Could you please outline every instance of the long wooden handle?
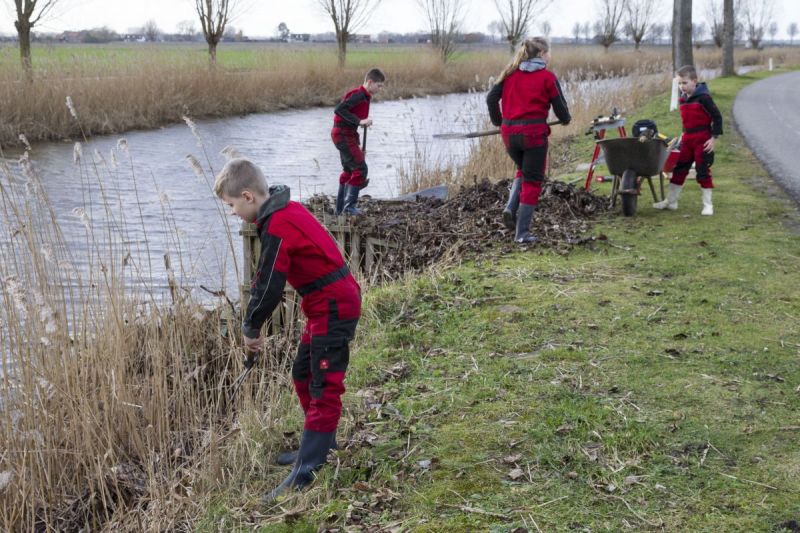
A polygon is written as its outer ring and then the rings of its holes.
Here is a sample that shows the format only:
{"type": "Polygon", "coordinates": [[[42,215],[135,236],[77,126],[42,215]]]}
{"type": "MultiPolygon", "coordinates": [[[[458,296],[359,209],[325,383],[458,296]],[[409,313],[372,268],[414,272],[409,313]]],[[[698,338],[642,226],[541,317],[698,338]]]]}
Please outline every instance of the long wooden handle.
{"type": "MultiPolygon", "coordinates": [[[[466,139],[487,136],[495,135],[500,133],[500,129],[494,129],[490,130],[464,133],[450,133],[434,134],[432,138],[441,139],[466,139]]],[[[547,126],[551,126],[561,124],[560,120],[547,122],[547,126]]]]}

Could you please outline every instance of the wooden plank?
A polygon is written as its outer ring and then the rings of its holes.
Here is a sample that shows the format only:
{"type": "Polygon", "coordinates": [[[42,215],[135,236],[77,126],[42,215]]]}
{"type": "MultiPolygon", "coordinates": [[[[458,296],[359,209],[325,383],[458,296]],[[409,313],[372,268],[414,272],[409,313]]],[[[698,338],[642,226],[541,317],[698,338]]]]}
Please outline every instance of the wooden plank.
{"type": "Polygon", "coordinates": [[[351,233],[350,252],[350,268],[351,272],[357,272],[360,270],[361,250],[361,237],[359,232],[356,230],[351,233]]]}

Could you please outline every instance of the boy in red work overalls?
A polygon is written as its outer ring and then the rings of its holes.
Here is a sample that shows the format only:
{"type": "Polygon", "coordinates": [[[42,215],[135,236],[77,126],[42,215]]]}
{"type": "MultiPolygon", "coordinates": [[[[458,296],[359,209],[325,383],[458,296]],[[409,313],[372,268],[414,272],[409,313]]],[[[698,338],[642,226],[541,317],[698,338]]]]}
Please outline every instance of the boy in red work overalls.
{"type": "Polygon", "coordinates": [[[516,165],[517,173],[513,182],[508,204],[503,213],[503,223],[511,230],[515,232],[514,239],[518,244],[529,244],[536,242],[536,238],[530,231],[530,224],[543,186],[550,128],[546,122],[551,106],[562,124],[567,125],[571,119],[567,104],[556,76],[546,68],[550,58],[548,41],[541,37],[536,37],[523,42],[512,61],[507,65],[488,94],[486,99],[491,121],[496,126],[500,126],[502,136],[507,152],[516,165]]]}
{"type": "Polygon", "coordinates": [[[360,287],[351,274],[335,242],[328,232],[306,208],[290,199],[289,187],[280,185],[267,188],[266,180],[259,168],[246,159],[233,159],[227,163],[216,179],[214,191],[231,209],[231,214],[257,226],[261,247],[257,269],[251,282],[251,293],[243,324],[244,343],[251,353],[259,350],[265,342],[259,330],[281,301],[285,283],[289,283],[302,297],[301,308],[307,320],[292,370],[295,389],[305,416],[304,429],[292,472],[280,485],[266,496],[264,501],[269,502],[289,487],[302,488],[313,481],[315,471],[325,463],[328,452],[335,444],[335,435],[342,408],[341,397],[345,391],[344,380],[349,361],[349,342],[353,339],[361,311],[360,287]]]}
{"type": "Polygon", "coordinates": [[[358,130],[359,126],[370,127],[373,119],[368,118],[371,97],[383,88],[385,76],[380,69],[372,69],[366,74],[364,84],[346,93],[334,111],[334,125],[331,132],[332,141],[340,153],[343,171],[340,175],[335,214],[359,215],[360,211],[356,207],[360,190],[368,186],[366,157],[360,146],[358,130]]]}
{"type": "Polygon", "coordinates": [[[696,69],[692,66],[682,66],[676,73],[681,94],[679,106],[683,128],[679,157],[670,180],[668,195],[665,200],[653,204],[653,208],[675,210],[679,206],[677,202],[689,171],[694,162],[697,182],[701,186],[703,207],[700,215],[713,215],[712,192],[713,186],[711,169],[714,159],[715,139],[722,134],[722,117],[710,94],[705,83],[698,83],[696,69]]]}

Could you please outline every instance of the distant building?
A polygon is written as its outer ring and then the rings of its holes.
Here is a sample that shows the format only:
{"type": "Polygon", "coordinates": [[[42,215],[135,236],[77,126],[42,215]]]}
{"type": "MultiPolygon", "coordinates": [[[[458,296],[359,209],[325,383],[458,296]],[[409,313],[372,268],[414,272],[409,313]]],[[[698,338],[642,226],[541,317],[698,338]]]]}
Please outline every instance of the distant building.
{"type": "Polygon", "coordinates": [[[287,42],[307,42],[311,41],[311,34],[307,33],[301,33],[297,34],[290,34],[288,38],[287,42]]]}
{"type": "Polygon", "coordinates": [[[369,34],[350,34],[348,42],[355,43],[368,43],[372,42],[372,36],[369,34]]]}
{"type": "Polygon", "coordinates": [[[82,42],[83,38],[82,32],[76,31],[66,31],[61,34],[58,40],[65,43],[78,43],[82,42]]]}

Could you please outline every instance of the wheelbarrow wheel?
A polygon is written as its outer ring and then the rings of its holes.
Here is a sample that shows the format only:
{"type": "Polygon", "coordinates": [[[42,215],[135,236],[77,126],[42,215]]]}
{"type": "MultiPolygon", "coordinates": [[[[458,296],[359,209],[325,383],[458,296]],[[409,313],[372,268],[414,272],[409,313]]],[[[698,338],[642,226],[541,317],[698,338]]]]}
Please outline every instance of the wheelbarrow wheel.
{"type": "Polygon", "coordinates": [[[622,209],[623,215],[629,217],[635,215],[638,196],[638,190],[637,177],[635,171],[630,168],[623,173],[621,181],[620,190],[622,209]]]}

